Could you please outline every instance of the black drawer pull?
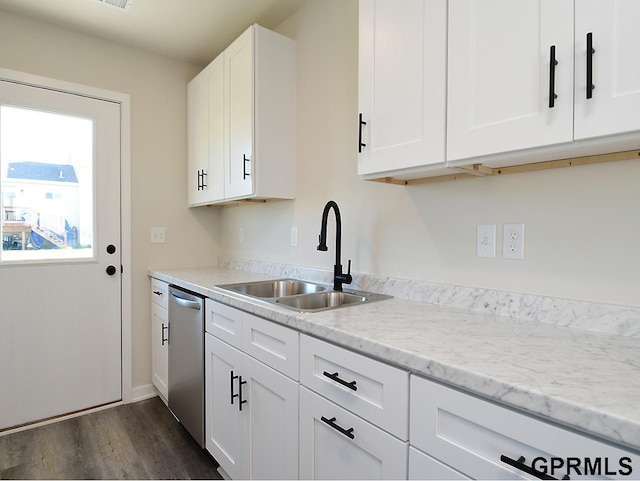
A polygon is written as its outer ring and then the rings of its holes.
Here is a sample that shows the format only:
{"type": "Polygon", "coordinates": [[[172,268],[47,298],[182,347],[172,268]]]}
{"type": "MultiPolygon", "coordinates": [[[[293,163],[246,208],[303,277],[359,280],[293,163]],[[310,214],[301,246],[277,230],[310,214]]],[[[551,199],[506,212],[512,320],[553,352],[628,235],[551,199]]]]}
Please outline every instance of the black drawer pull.
{"type": "Polygon", "coordinates": [[[246,171],[246,164],[251,161],[251,159],[246,157],[246,154],[243,154],[243,180],[247,179],[245,178],[247,177],[251,175],[251,174],[246,171]]]}
{"type": "Polygon", "coordinates": [[[239,411],[242,411],[242,405],[248,402],[244,399],[242,397],[242,386],[248,382],[243,380],[242,376],[239,376],[239,411]]]}
{"type": "Polygon", "coordinates": [[[336,419],[336,417],[332,417],[330,420],[323,416],[322,415],[321,420],[331,427],[335,429],[344,435],[350,438],[350,439],[354,439],[356,437],[353,433],[354,428],[345,429],[335,423],[336,419]]]}
{"type": "Polygon", "coordinates": [[[161,323],[161,345],[164,346],[166,342],[167,344],[168,342],[168,337],[165,338],[165,337],[164,333],[166,329],[168,335],[168,330],[169,326],[164,323],[161,323]]]}
{"type": "Polygon", "coordinates": [[[234,380],[239,378],[239,376],[234,375],[234,370],[230,371],[230,393],[231,395],[230,400],[230,404],[233,405],[234,403],[234,399],[240,395],[238,394],[234,394],[234,380]]]}
{"type": "MultiPolygon", "coordinates": [[[[546,480],[555,480],[559,479],[542,472],[538,471],[532,467],[528,466],[524,464],[525,460],[525,456],[521,456],[516,460],[515,460],[504,455],[501,455],[500,460],[504,463],[516,468],[529,474],[539,479],[546,480]]],[[[566,475],[561,479],[566,480],[570,480],[570,476],[566,475]]]]}
{"type": "Polygon", "coordinates": [[[356,383],[355,379],[354,381],[348,382],[340,378],[338,372],[332,373],[328,373],[327,371],[323,371],[323,375],[344,386],[355,391],[357,391],[356,383]]]}
{"type": "Polygon", "coordinates": [[[163,295],[162,291],[153,291],[153,293],[156,295],[161,296],[163,295]]]}
{"type": "Polygon", "coordinates": [[[361,153],[362,151],[362,147],[366,147],[366,144],[362,142],[362,127],[367,124],[363,119],[363,115],[361,112],[359,115],[359,141],[358,152],[361,153]]]}
{"type": "Polygon", "coordinates": [[[593,83],[593,54],[595,53],[595,49],[593,47],[593,36],[592,32],[588,32],[586,37],[586,41],[587,45],[586,52],[586,98],[591,100],[593,93],[594,88],[595,90],[595,86],[593,83]]]}
{"type": "Polygon", "coordinates": [[[555,99],[557,98],[557,94],[555,92],[555,68],[558,64],[556,57],[556,49],[555,45],[550,47],[550,63],[549,86],[549,108],[553,108],[555,104],[555,99]]]}

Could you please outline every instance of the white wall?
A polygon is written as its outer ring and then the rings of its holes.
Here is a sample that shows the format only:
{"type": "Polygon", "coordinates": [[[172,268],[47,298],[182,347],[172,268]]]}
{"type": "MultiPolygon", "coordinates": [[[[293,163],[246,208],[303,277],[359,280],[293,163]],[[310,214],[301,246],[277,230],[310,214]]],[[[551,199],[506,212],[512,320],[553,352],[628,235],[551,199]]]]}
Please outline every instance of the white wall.
{"type": "Polygon", "coordinates": [[[358,0],[313,0],[279,26],[278,31],[297,40],[298,129],[297,138],[298,160],[297,199],[223,210],[221,243],[227,255],[332,269],[334,236],[330,233],[329,252],[316,252],[322,208],[330,198],[340,204],[343,220],[343,264],[352,257],[354,271],[427,281],[629,305],[640,306],[640,218],[637,213],[640,203],[640,161],[634,160],[493,178],[452,181],[406,187],[363,182],[356,175],[358,0]],[[503,223],[525,223],[525,260],[484,259],[475,256],[476,224],[498,224],[498,235],[503,223]],[[289,247],[291,226],[299,227],[299,248],[289,247]],[[245,230],[245,244],[238,243],[238,228],[245,230]]]}
{"type": "Polygon", "coordinates": [[[215,233],[219,212],[214,209],[187,209],[186,201],[186,84],[202,67],[168,59],[89,36],[71,32],[0,11],[0,67],[130,94],[131,101],[132,265],[123,267],[132,271],[133,297],[133,387],[151,384],[150,311],[150,286],[146,271],[151,267],[165,267],[211,265],[216,263],[215,233]],[[164,226],[167,230],[167,244],[149,244],[151,226],[164,226]]]}

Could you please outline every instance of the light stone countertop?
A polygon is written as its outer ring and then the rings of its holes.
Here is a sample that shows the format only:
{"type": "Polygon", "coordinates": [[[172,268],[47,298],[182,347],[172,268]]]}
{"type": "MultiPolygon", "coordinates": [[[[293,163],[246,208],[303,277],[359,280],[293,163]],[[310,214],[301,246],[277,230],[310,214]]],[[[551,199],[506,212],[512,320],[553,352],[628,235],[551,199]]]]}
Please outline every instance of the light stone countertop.
{"type": "Polygon", "coordinates": [[[385,361],[400,367],[522,410],[537,414],[562,425],[593,434],[640,451],[640,339],[590,331],[529,320],[522,320],[479,311],[396,298],[358,306],[312,313],[301,313],[214,287],[218,285],[284,277],[219,267],[208,268],[151,270],[149,276],[178,285],[213,299],[385,361]]]}

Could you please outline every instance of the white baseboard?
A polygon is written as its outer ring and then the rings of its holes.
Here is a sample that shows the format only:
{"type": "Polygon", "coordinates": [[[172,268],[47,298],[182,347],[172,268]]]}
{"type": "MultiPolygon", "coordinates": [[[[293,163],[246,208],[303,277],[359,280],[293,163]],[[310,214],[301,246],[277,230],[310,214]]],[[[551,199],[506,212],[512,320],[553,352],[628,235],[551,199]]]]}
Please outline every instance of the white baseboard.
{"type": "Polygon", "coordinates": [[[159,395],[158,391],[152,384],[147,385],[132,387],[132,402],[136,402],[152,398],[159,395]]]}

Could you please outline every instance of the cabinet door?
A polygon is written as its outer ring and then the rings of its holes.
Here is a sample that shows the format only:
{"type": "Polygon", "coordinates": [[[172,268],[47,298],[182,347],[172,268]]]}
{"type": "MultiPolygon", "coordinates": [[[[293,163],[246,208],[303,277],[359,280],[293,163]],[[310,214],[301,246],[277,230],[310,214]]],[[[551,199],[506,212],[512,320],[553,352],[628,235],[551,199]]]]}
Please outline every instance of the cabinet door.
{"type": "Polygon", "coordinates": [[[640,130],[640,60],[637,49],[640,44],[640,30],[637,23],[640,18],[640,3],[636,0],[582,0],[576,3],[575,32],[575,74],[576,78],[575,101],[575,140],[636,130],[640,130]],[[590,93],[587,88],[588,58],[591,57],[591,83],[594,87],[590,93]],[[587,37],[591,33],[592,52],[587,51],[587,37]]]}
{"type": "Polygon", "coordinates": [[[242,356],[241,352],[209,334],[205,334],[205,377],[206,423],[205,429],[206,437],[206,449],[217,461],[225,472],[233,479],[243,479],[243,460],[242,413],[239,409],[239,399],[238,395],[239,379],[233,376],[239,376],[242,368],[242,356]]]}
{"type": "Polygon", "coordinates": [[[247,401],[243,406],[242,416],[243,428],[244,466],[243,479],[298,479],[298,401],[299,391],[297,383],[249,356],[243,354],[243,364],[242,375],[247,384],[242,387],[242,398],[247,401]]]}
{"type": "Polygon", "coordinates": [[[158,390],[165,401],[168,399],[168,344],[167,340],[168,332],[168,310],[155,302],[151,304],[152,314],[152,380],[154,385],[158,390]]]}
{"type": "Polygon", "coordinates": [[[223,70],[224,64],[222,54],[189,83],[187,91],[188,99],[188,205],[193,206],[207,204],[224,198],[224,156],[223,105],[224,85],[223,70]]]}
{"type": "Polygon", "coordinates": [[[396,0],[359,0],[359,106],[364,124],[360,126],[363,145],[358,156],[358,174],[363,175],[440,163],[445,161],[446,75],[446,0],[404,0],[400,9],[396,0]]]}
{"type": "Polygon", "coordinates": [[[449,161],[573,141],[573,0],[486,0],[479,2],[472,0],[456,0],[449,3],[447,157],[449,161]],[[551,61],[551,47],[555,47],[556,66],[551,61]],[[553,87],[550,83],[552,70],[554,74],[553,87]],[[551,107],[550,102],[554,92],[556,96],[551,107]]]}
{"type": "Polygon", "coordinates": [[[251,195],[253,191],[253,135],[254,89],[254,50],[253,46],[254,36],[254,30],[250,28],[231,44],[224,52],[225,133],[227,133],[225,145],[225,158],[227,163],[225,177],[225,198],[233,198],[251,195]]]}
{"type": "Polygon", "coordinates": [[[407,479],[407,455],[408,445],[357,416],[301,386],[300,393],[300,479],[407,479]]]}

